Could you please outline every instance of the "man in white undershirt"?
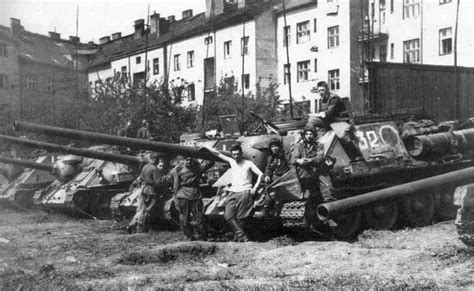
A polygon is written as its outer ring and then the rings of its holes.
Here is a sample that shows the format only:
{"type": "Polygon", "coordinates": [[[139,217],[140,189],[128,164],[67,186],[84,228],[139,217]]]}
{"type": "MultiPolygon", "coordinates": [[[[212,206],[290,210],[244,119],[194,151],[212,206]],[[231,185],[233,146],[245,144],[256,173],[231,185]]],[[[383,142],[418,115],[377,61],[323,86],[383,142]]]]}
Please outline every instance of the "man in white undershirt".
{"type": "Polygon", "coordinates": [[[224,217],[234,230],[236,242],[245,242],[249,240],[242,227],[242,221],[250,216],[253,210],[253,198],[262,180],[263,174],[257,166],[251,161],[243,159],[243,153],[240,145],[234,145],[231,149],[232,158],[226,156],[212,148],[207,148],[211,153],[230,164],[230,168],[232,180],[232,184],[229,190],[231,193],[226,203],[224,217]],[[253,173],[257,176],[256,184],[252,184],[253,173]]]}

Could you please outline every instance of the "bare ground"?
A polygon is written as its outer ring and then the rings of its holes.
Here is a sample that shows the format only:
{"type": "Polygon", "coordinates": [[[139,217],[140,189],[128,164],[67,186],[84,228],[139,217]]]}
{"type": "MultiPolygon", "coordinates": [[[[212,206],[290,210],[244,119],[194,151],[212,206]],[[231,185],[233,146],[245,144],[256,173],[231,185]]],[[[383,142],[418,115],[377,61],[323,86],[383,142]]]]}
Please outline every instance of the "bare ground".
{"type": "Polygon", "coordinates": [[[253,289],[346,288],[452,288],[474,289],[474,250],[465,246],[458,240],[454,223],[449,221],[418,229],[407,229],[395,231],[364,231],[356,242],[326,241],[312,241],[298,242],[288,236],[275,237],[265,242],[234,243],[230,242],[183,242],[183,236],[177,232],[156,232],[128,235],[121,229],[120,225],[111,221],[76,220],[65,216],[38,211],[20,212],[8,209],[0,209],[0,290],[55,289],[157,289],[164,288],[197,289],[253,289]]]}

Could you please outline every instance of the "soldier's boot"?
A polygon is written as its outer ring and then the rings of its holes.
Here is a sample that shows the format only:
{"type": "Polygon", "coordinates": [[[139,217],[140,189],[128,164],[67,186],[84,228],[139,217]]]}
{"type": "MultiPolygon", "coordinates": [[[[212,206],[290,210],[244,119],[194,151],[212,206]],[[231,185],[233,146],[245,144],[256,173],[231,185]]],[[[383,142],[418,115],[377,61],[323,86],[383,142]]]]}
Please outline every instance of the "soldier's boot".
{"type": "Polygon", "coordinates": [[[237,220],[238,219],[233,218],[229,220],[229,222],[234,232],[234,241],[239,242],[244,242],[249,241],[249,240],[245,233],[243,229],[237,220]]]}
{"type": "Polygon", "coordinates": [[[190,224],[188,223],[181,223],[180,226],[182,233],[184,233],[189,240],[194,240],[194,238],[192,228],[190,224]]]}

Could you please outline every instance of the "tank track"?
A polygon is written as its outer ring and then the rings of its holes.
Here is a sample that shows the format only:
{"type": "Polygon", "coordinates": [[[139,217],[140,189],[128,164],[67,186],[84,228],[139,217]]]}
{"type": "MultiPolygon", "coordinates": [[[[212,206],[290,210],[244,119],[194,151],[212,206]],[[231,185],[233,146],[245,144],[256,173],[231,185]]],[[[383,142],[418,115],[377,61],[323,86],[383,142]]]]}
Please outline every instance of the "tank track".
{"type": "Polygon", "coordinates": [[[306,227],[307,225],[306,221],[305,216],[306,201],[295,201],[291,202],[283,203],[281,211],[279,216],[284,227],[306,227]]]}

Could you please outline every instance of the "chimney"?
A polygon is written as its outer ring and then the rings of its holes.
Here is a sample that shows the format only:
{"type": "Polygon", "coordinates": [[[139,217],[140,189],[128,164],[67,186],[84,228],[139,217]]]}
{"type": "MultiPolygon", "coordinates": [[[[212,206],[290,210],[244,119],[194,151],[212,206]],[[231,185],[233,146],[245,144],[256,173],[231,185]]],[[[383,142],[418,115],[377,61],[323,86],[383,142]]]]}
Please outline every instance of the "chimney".
{"type": "Polygon", "coordinates": [[[150,16],[150,34],[160,36],[160,14],[157,14],[156,11],[150,16]]]}
{"type": "Polygon", "coordinates": [[[112,40],[116,40],[121,38],[121,32],[115,32],[117,33],[113,33],[112,36],[112,40]]]}
{"type": "Polygon", "coordinates": [[[206,10],[205,14],[206,18],[207,18],[221,14],[224,12],[224,2],[226,1],[220,0],[206,0],[206,10]]]}
{"type": "Polygon", "coordinates": [[[60,40],[60,34],[55,32],[50,32],[52,31],[48,32],[49,33],[49,37],[54,40],[60,40]]]}
{"type": "Polygon", "coordinates": [[[171,23],[175,22],[175,16],[174,15],[170,15],[169,17],[168,15],[168,21],[171,23]]]}
{"type": "Polygon", "coordinates": [[[75,36],[69,36],[69,40],[73,43],[75,44],[80,42],[80,38],[75,36]]]}
{"type": "Polygon", "coordinates": [[[101,44],[105,44],[109,42],[110,41],[110,37],[108,36],[103,36],[105,37],[101,37],[99,40],[100,45],[101,44]]]}
{"type": "Polygon", "coordinates": [[[134,25],[135,33],[134,35],[135,39],[142,37],[144,34],[144,19],[139,19],[135,21],[134,25]]]}
{"type": "Polygon", "coordinates": [[[191,9],[187,9],[189,10],[184,10],[182,13],[182,19],[186,19],[192,17],[193,15],[193,10],[191,9]]]}
{"type": "Polygon", "coordinates": [[[21,23],[20,19],[14,18],[10,18],[10,22],[11,26],[10,28],[13,35],[16,35],[24,29],[21,23]]]}

